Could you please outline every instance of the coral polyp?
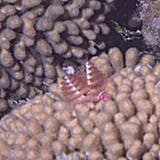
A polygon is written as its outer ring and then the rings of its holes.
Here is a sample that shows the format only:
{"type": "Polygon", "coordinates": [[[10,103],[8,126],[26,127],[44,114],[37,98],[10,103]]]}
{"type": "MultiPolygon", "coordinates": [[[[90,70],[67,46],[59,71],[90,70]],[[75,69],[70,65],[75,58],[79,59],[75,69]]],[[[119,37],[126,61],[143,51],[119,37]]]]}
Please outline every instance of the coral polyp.
{"type": "Polygon", "coordinates": [[[74,103],[78,103],[93,102],[95,103],[102,100],[102,101],[106,101],[108,98],[109,97],[106,91],[106,85],[107,79],[105,75],[94,66],[94,64],[88,61],[87,61],[85,65],[85,71],[78,71],[72,74],[66,74],[63,78],[61,82],[61,88],[64,96],[68,102],[74,103]]]}

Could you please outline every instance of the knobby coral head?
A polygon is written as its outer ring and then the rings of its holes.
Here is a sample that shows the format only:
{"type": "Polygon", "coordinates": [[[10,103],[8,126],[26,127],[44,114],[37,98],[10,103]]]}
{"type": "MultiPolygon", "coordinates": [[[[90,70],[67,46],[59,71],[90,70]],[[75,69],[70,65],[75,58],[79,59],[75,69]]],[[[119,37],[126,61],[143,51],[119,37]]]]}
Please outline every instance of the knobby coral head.
{"type": "Polygon", "coordinates": [[[85,64],[85,70],[83,71],[76,71],[75,73],[71,74],[66,74],[63,78],[60,86],[62,90],[62,92],[64,96],[68,102],[74,104],[81,103],[85,103],[89,102],[96,103],[100,101],[107,101],[109,98],[109,96],[105,88],[107,81],[107,80],[104,74],[99,71],[94,65],[94,64],[88,61],[85,64]]]}

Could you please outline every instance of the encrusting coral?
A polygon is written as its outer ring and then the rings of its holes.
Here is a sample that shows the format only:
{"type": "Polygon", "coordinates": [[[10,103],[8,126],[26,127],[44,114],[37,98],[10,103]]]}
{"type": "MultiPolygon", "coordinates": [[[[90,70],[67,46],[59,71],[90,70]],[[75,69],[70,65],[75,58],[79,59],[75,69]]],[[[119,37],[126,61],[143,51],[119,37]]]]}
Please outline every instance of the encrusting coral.
{"type": "Polygon", "coordinates": [[[0,74],[0,89],[1,87],[0,103],[3,107],[0,108],[0,112],[6,110],[8,106],[8,102],[13,108],[12,102],[27,98],[32,98],[40,90],[44,91],[45,84],[51,84],[56,78],[56,73],[55,69],[57,57],[63,57],[67,58],[72,57],[81,58],[84,56],[93,55],[106,49],[106,45],[103,38],[109,33],[109,29],[105,19],[106,14],[110,11],[113,0],[97,1],[99,0],[74,0],[72,1],[56,0],[4,0],[0,1],[0,74]]]}
{"type": "Polygon", "coordinates": [[[78,104],[67,103],[65,99],[66,98],[58,84],[52,84],[50,88],[50,92],[44,95],[38,96],[22,105],[18,106],[8,114],[3,117],[0,122],[0,159],[3,160],[36,160],[68,160],[70,159],[75,160],[79,159],[88,160],[142,160],[158,160],[160,157],[160,125],[160,91],[158,87],[160,79],[160,65],[154,63],[154,57],[150,55],[145,55],[138,63],[138,52],[136,48],[131,48],[126,51],[126,58],[124,63],[120,50],[117,48],[111,48],[108,55],[104,53],[98,57],[94,57],[90,60],[102,73],[106,73],[107,83],[107,91],[111,98],[106,101],[99,101],[96,103],[76,103],[78,104]]]}

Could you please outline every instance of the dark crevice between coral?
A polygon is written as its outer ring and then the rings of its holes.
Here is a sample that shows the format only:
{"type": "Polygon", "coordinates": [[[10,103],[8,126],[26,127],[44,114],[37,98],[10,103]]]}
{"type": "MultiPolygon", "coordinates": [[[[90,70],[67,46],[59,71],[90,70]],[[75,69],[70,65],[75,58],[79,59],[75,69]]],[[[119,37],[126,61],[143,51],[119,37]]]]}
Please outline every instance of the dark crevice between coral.
{"type": "Polygon", "coordinates": [[[5,115],[11,112],[12,108],[10,107],[8,107],[7,110],[6,110],[2,112],[0,112],[0,119],[5,115]]]}
{"type": "Polygon", "coordinates": [[[125,41],[121,35],[117,32],[115,30],[115,25],[113,22],[113,21],[117,22],[120,26],[124,27],[129,30],[132,31],[140,30],[141,32],[143,23],[142,21],[137,25],[136,23],[134,27],[129,25],[130,20],[131,20],[134,15],[139,16],[139,5],[140,7],[139,1],[135,0],[125,0],[127,1],[120,0],[116,0],[114,6],[111,11],[111,12],[107,14],[106,19],[107,22],[111,30],[109,35],[107,37],[107,43],[110,49],[110,47],[118,46],[124,53],[129,47],[135,47],[140,51],[139,56],[140,59],[144,54],[149,54],[154,55],[157,63],[159,63],[160,61],[160,48],[151,46],[146,44],[142,35],[138,39],[134,39],[129,41],[125,41]]]}
{"type": "Polygon", "coordinates": [[[136,0],[124,0],[126,1],[120,0],[116,0],[114,6],[111,11],[111,12],[107,14],[106,19],[106,21],[110,28],[110,34],[107,36],[106,41],[108,42],[106,42],[109,48],[111,47],[115,47],[115,46],[120,48],[122,52],[124,52],[130,47],[137,47],[138,50],[142,51],[147,50],[145,51],[150,51],[151,49],[145,43],[142,36],[137,39],[129,40],[128,41],[124,40],[122,36],[115,30],[115,26],[113,23],[113,21],[117,22],[121,27],[125,27],[127,29],[131,31],[134,31],[142,28],[142,24],[136,28],[132,29],[128,24],[128,23],[132,16],[136,11],[138,3],[138,1],[136,0]]]}

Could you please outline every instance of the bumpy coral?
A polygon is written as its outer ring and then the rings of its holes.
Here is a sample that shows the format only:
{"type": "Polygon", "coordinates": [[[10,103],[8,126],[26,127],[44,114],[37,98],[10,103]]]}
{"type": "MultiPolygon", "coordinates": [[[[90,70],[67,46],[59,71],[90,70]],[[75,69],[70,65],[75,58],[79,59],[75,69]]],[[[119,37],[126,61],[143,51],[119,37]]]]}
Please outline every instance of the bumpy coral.
{"type": "Polygon", "coordinates": [[[0,101],[1,106],[0,111],[4,111],[7,107],[7,102],[11,102],[27,98],[33,97],[37,92],[37,88],[43,90],[43,84],[53,83],[55,76],[55,71],[56,57],[59,56],[67,58],[73,56],[78,58],[84,55],[95,54],[105,49],[105,43],[103,38],[109,31],[105,18],[106,13],[110,11],[110,4],[112,4],[113,0],[100,1],[96,0],[75,0],[71,1],[57,0],[2,0],[0,3],[0,75],[0,86],[1,90],[0,101]]]}
{"type": "Polygon", "coordinates": [[[54,159],[61,160],[67,160],[72,157],[72,160],[78,159],[89,160],[142,160],[140,159],[147,160],[151,159],[155,160],[160,158],[160,128],[159,124],[160,120],[160,90],[158,89],[160,78],[160,64],[154,64],[154,57],[150,55],[145,55],[137,65],[138,51],[134,48],[127,49],[125,62],[123,62],[123,58],[119,49],[117,48],[111,48],[108,54],[103,54],[99,57],[93,57],[91,61],[101,72],[106,73],[106,77],[108,77],[107,86],[111,99],[105,102],[79,104],[69,105],[66,101],[58,84],[53,84],[50,88],[50,92],[40,96],[15,109],[10,113],[3,117],[0,122],[0,159],[5,160],[15,159],[18,160],[50,160],[54,159]]]}

